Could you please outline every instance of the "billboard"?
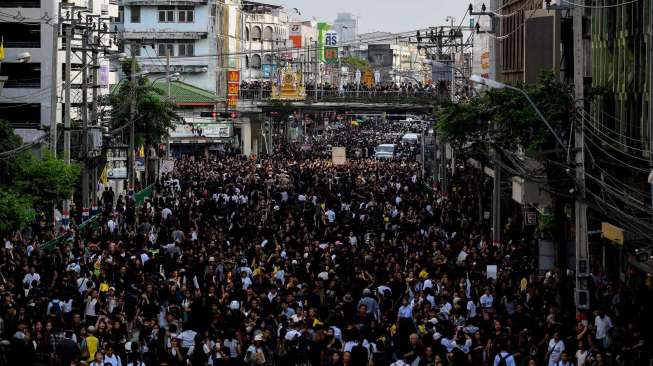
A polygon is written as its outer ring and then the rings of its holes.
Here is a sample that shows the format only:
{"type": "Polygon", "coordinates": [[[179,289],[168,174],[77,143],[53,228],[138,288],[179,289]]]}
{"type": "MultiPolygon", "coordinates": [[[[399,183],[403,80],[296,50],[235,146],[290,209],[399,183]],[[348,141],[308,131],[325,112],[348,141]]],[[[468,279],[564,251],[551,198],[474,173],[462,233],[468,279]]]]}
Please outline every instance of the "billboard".
{"type": "Polygon", "coordinates": [[[389,44],[369,44],[368,47],[368,61],[373,68],[389,67],[393,67],[393,51],[389,44]]]}
{"type": "Polygon", "coordinates": [[[292,47],[295,48],[301,48],[302,46],[302,36],[300,35],[290,35],[289,38],[292,44],[292,47]]]}
{"type": "Polygon", "coordinates": [[[324,49],[326,32],[331,29],[331,25],[327,23],[323,22],[319,22],[317,25],[318,34],[317,37],[317,43],[316,56],[317,60],[324,62],[325,60],[324,53],[324,49]]]}
{"type": "Polygon", "coordinates": [[[238,97],[240,84],[240,70],[229,70],[227,74],[228,86],[228,90],[227,99],[229,108],[237,108],[238,97]]]}

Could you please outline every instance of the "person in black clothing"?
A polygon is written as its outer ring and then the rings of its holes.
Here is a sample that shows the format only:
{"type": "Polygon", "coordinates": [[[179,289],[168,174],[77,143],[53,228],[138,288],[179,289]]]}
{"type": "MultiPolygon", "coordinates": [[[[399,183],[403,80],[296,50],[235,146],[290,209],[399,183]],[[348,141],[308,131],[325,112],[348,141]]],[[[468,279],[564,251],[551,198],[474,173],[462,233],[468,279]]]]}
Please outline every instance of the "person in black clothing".
{"type": "Polygon", "coordinates": [[[73,335],[73,331],[65,331],[65,338],[57,345],[56,349],[56,353],[60,365],[65,366],[71,365],[75,361],[81,356],[81,352],[79,347],[77,343],[72,339],[73,335]]]}

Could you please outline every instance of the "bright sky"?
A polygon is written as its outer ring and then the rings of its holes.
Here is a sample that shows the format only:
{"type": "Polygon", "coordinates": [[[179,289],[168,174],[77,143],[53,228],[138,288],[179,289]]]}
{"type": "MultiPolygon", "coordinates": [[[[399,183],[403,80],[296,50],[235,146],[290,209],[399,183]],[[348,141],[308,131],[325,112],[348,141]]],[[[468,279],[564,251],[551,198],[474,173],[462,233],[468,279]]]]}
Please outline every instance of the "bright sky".
{"type": "MultiPolygon", "coordinates": [[[[456,20],[456,25],[460,24],[469,4],[469,0],[266,0],[256,0],[261,2],[282,5],[291,10],[297,7],[302,14],[302,20],[310,20],[313,16],[320,21],[332,22],[339,12],[348,12],[359,16],[359,33],[365,33],[373,31],[403,32],[431,26],[436,26],[450,24],[444,20],[448,16],[453,16],[456,20]]],[[[466,20],[462,25],[466,25],[470,22],[466,20]]],[[[294,18],[298,17],[295,13],[294,18]]]]}

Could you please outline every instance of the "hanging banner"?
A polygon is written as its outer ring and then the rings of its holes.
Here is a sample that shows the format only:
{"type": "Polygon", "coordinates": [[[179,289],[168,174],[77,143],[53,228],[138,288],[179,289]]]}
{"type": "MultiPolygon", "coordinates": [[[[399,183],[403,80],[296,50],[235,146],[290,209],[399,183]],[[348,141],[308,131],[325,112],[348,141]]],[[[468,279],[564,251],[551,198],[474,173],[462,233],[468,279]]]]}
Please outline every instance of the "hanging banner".
{"type": "Polygon", "coordinates": [[[365,70],[362,76],[362,81],[363,85],[369,88],[373,87],[375,82],[374,75],[374,74],[370,69],[366,69],[368,70],[365,70]]]}
{"type": "Polygon", "coordinates": [[[338,45],[338,36],[337,32],[333,31],[328,31],[330,32],[326,32],[325,39],[325,46],[327,46],[334,47],[338,45]]]}
{"type": "Polygon", "coordinates": [[[337,47],[325,47],[324,53],[325,57],[325,62],[333,64],[338,62],[339,57],[338,56],[339,51],[337,47]]]}
{"type": "Polygon", "coordinates": [[[325,36],[327,31],[331,28],[330,24],[322,22],[318,22],[317,27],[318,33],[317,38],[316,57],[318,61],[325,62],[324,54],[325,36]]]}
{"type": "Polygon", "coordinates": [[[239,90],[240,84],[240,70],[228,70],[227,75],[228,86],[228,90],[227,99],[229,109],[234,109],[237,107],[239,90]]]}

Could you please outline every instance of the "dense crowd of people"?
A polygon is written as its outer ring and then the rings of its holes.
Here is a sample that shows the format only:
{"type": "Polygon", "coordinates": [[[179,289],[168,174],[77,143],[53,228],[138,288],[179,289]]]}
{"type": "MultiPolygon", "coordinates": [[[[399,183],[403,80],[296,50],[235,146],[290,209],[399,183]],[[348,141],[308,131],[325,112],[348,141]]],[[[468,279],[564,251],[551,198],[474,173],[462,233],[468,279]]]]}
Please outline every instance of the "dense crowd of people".
{"type": "MultiPolygon", "coordinates": [[[[98,225],[65,229],[68,241],[50,251],[42,246],[47,228],[6,236],[0,254],[0,365],[91,365],[95,366],[206,365],[418,366],[463,365],[542,365],[555,366],[644,365],[651,358],[651,313],[644,308],[653,298],[652,277],[630,287],[595,269],[591,278],[593,313],[587,320],[574,317],[573,280],[565,270],[552,270],[541,275],[535,267],[536,242],[517,225],[506,226],[503,244],[490,242],[487,228],[478,218],[478,193],[486,194],[474,169],[462,167],[445,193],[421,176],[421,166],[411,155],[385,161],[362,157],[337,166],[326,156],[308,154],[297,147],[285,146],[271,156],[251,159],[233,154],[207,157],[185,157],[175,162],[175,170],[161,179],[154,195],[138,207],[132,199],[119,196],[106,203],[98,225]]],[[[356,128],[346,127],[325,135],[319,144],[369,147],[388,138],[396,128],[370,122],[356,128]]]]}

